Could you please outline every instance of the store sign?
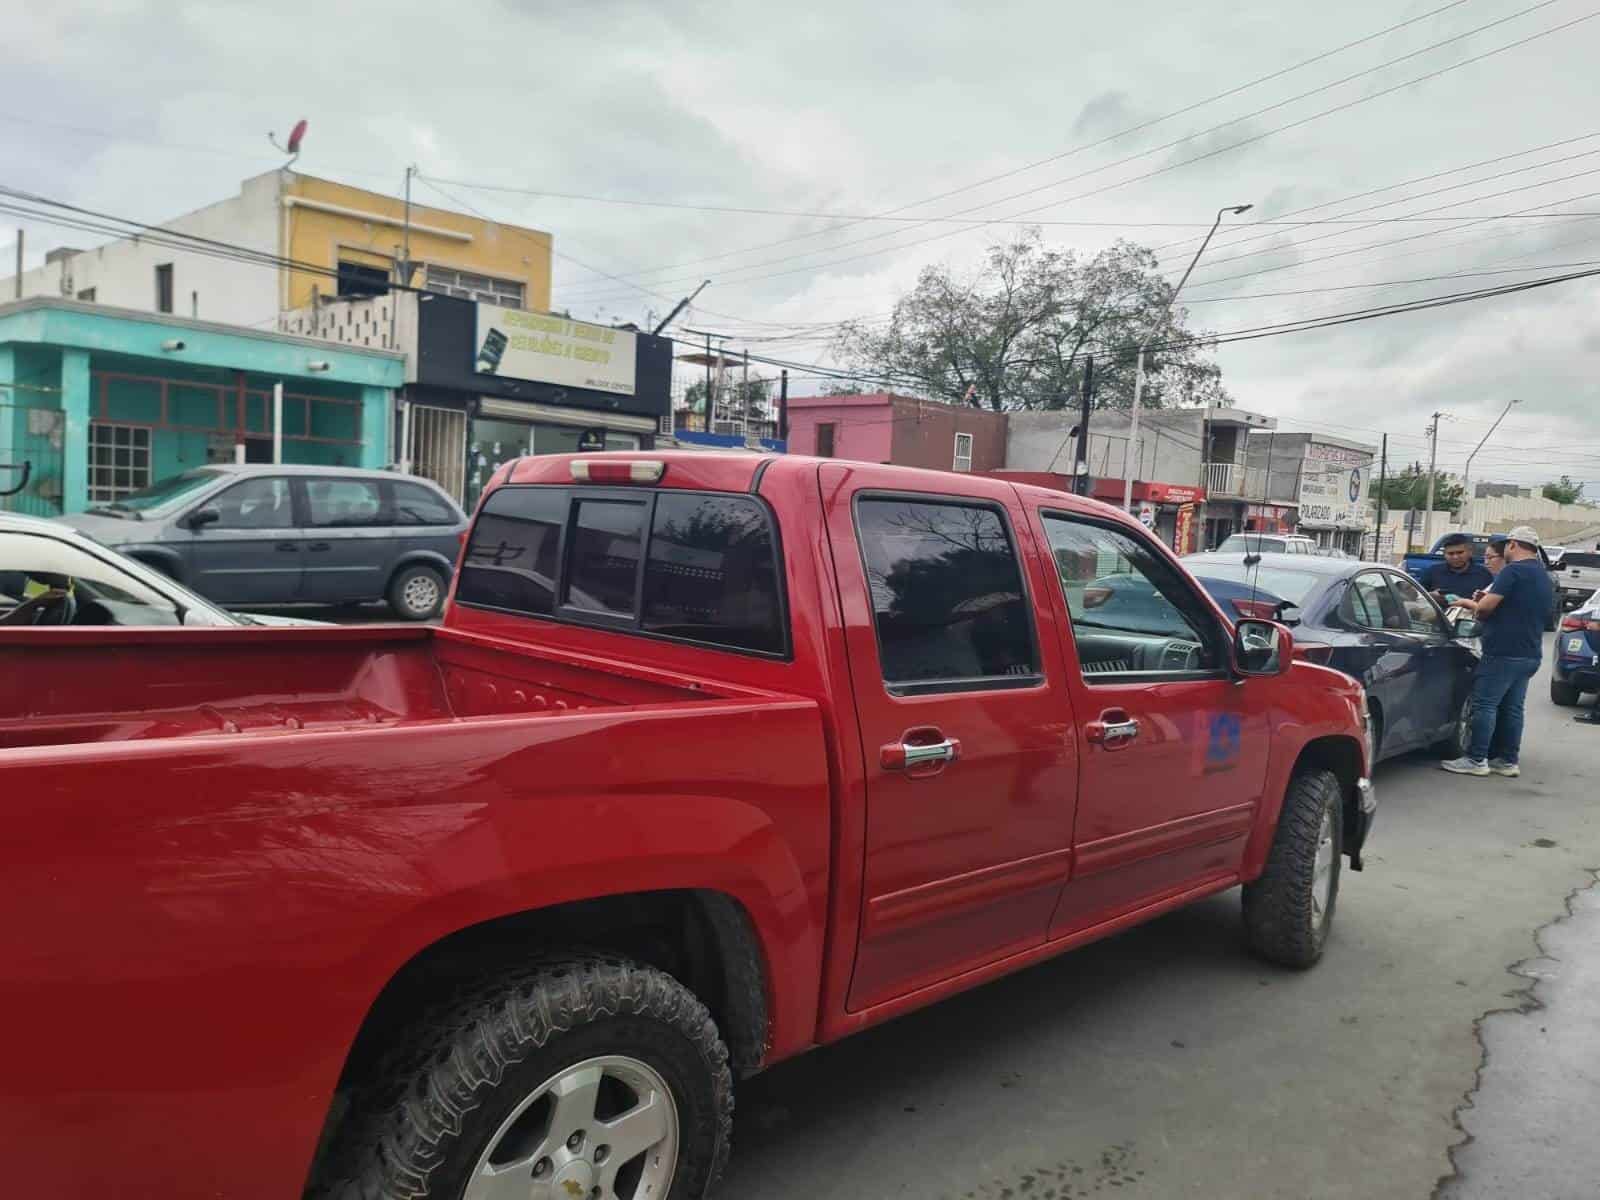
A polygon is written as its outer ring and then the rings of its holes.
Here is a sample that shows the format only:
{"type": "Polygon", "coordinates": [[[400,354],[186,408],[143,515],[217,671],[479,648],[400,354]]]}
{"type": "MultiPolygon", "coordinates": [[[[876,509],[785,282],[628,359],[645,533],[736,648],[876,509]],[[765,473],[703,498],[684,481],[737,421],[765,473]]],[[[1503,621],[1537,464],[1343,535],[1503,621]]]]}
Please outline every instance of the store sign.
{"type": "Polygon", "coordinates": [[[1203,492],[1199,487],[1151,481],[1148,485],[1148,495],[1151,500],[1173,504],[1186,504],[1196,502],[1202,498],[1203,492]]]}
{"type": "Polygon", "coordinates": [[[1370,522],[1370,509],[1366,498],[1371,465],[1371,454],[1346,448],[1313,443],[1307,446],[1302,466],[1299,493],[1299,524],[1303,527],[1353,529],[1367,529],[1370,522]]]}
{"type": "Polygon", "coordinates": [[[636,340],[634,333],[556,316],[481,304],[476,304],[476,373],[624,395],[635,394],[636,340]]]}
{"type": "Polygon", "coordinates": [[[581,452],[604,451],[606,442],[606,434],[604,428],[590,428],[582,431],[578,439],[577,450],[581,452]]]}
{"type": "Polygon", "coordinates": [[[1150,503],[1145,503],[1140,505],[1138,512],[1138,520],[1147,528],[1151,528],[1155,525],[1156,511],[1154,504],[1150,503]]]}

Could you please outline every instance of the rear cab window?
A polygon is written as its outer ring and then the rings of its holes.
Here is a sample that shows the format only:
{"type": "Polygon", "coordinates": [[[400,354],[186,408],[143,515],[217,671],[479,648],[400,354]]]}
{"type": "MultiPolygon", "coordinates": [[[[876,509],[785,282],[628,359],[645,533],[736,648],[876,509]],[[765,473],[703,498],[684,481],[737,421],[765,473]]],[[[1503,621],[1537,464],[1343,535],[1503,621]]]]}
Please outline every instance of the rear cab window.
{"type": "Polygon", "coordinates": [[[864,495],[855,501],[857,534],[868,582],[884,683],[897,695],[1038,685],[1042,676],[1022,570],[1009,526],[1000,507],[979,501],[864,495]]]}
{"type": "Polygon", "coordinates": [[[665,490],[649,491],[511,485],[497,488],[483,504],[464,555],[455,599],[463,605],[773,657],[787,657],[789,641],[776,526],[765,502],[753,496],[665,490]]]}

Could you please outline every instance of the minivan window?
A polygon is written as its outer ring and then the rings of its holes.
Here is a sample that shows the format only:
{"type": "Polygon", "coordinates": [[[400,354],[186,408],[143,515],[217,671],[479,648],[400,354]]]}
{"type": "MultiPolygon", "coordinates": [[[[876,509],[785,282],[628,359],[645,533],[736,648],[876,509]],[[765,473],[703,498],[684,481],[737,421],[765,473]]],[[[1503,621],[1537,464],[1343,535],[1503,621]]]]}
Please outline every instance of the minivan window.
{"type": "Polygon", "coordinates": [[[754,497],[670,491],[634,496],[596,495],[568,488],[512,486],[492,491],[475,520],[457,586],[456,603],[646,634],[734,650],[777,655],[787,651],[787,631],[776,537],[768,508],[754,497]]]}
{"type": "Polygon", "coordinates": [[[295,525],[289,480],[281,477],[258,477],[245,480],[225,489],[206,503],[203,507],[216,509],[220,517],[214,524],[215,529],[285,529],[295,525]]]}
{"type": "Polygon", "coordinates": [[[175,506],[188,496],[218,482],[219,472],[201,469],[167,477],[145,488],[119,497],[115,501],[101,507],[117,511],[130,511],[145,512],[175,506]]]}
{"type": "Polygon", "coordinates": [[[857,527],[871,595],[884,682],[891,685],[921,685],[918,691],[961,690],[978,680],[1030,679],[1039,673],[1020,564],[1004,521],[997,509],[972,503],[898,498],[862,498],[857,505],[857,527]]]}
{"type": "Polygon", "coordinates": [[[309,526],[320,528],[345,528],[370,526],[382,523],[382,499],[378,481],[363,479],[313,479],[305,480],[309,526]]]}
{"type": "Polygon", "coordinates": [[[459,518],[449,503],[442,497],[423,485],[404,482],[397,482],[392,485],[394,493],[394,524],[404,526],[443,525],[454,526],[459,518]]]}

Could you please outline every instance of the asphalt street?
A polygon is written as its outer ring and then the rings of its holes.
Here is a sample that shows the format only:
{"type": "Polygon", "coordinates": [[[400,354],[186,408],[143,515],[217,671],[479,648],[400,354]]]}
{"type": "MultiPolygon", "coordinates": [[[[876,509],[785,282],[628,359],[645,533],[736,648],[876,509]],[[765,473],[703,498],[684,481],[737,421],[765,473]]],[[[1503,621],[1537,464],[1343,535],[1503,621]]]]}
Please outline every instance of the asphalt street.
{"type": "Polygon", "coordinates": [[[1243,953],[1236,891],[778,1067],[740,1086],[732,1165],[721,1195],[753,1200],[925,1197],[953,1200],[1062,1200],[1086,1197],[1494,1197],[1570,1200],[1596,1195],[1600,1150],[1592,1125],[1600,1034],[1600,891],[1591,891],[1600,859],[1600,728],[1580,726],[1550,703],[1544,676],[1531,687],[1522,779],[1450,778],[1425,755],[1391,761],[1379,769],[1380,815],[1363,873],[1344,873],[1334,933],[1322,964],[1302,974],[1265,966],[1243,953]]]}

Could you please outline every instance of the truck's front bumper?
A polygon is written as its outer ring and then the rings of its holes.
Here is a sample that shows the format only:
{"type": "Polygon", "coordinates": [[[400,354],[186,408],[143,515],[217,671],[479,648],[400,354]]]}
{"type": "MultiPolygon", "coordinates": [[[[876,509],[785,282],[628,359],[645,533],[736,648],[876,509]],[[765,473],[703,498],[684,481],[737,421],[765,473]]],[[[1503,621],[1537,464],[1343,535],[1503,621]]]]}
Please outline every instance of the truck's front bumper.
{"type": "Polygon", "coordinates": [[[1360,871],[1364,868],[1362,853],[1375,818],[1377,801],[1375,789],[1369,777],[1357,780],[1355,813],[1354,818],[1346,832],[1346,848],[1352,870],[1360,871]]]}

